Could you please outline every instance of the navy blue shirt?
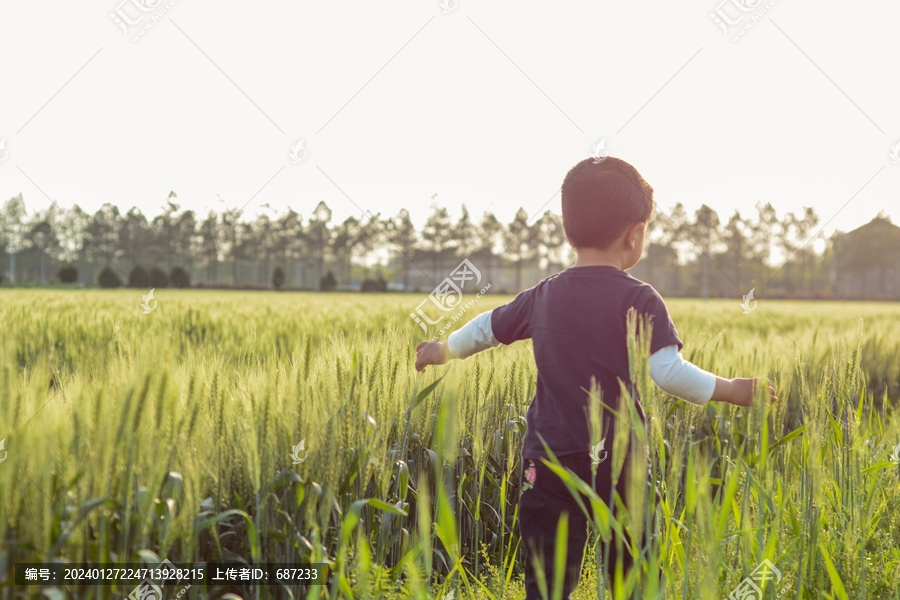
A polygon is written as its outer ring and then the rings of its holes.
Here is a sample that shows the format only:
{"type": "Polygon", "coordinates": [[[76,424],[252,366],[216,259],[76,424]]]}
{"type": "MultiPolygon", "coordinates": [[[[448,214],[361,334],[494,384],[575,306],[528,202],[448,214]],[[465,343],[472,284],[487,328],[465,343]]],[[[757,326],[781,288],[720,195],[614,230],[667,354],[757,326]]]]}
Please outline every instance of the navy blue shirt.
{"type": "MultiPolygon", "coordinates": [[[[593,375],[602,391],[603,403],[617,408],[620,390],[618,379],[630,384],[626,319],[630,307],[652,319],[651,354],[669,345],[683,346],[663,300],[653,287],[612,266],[584,266],[567,269],[518,294],[513,301],[492,311],[491,324],[494,337],[504,345],[525,339],[532,339],[537,372],[536,392],[526,414],[527,430],[523,443],[523,458],[538,459],[546,455],[538,433],[545,441],[557,456],[590,452],[588,393],[593,375]]],[[[636,398],[638,412],[644,416],[640,401],[636,398]]],[[[611,448],[611,437],[607,437],[606,448],[611,448]]]]}

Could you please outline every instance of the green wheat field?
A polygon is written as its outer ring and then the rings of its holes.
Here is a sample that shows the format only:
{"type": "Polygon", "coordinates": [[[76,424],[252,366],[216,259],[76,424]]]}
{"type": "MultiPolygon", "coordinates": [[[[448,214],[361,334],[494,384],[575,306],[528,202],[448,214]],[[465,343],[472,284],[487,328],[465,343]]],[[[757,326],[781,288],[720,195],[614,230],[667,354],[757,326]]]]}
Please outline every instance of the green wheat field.
{"type": "MultiPolygon", "coordinates": [[[[289,587],[192,585],[184,598],[524,598],[516,506],[521,487],[519,449],[537,376],[529,343],[519,343],[419,373],[412,368],[416,343],[428,339],[408,315],[424,296],[158,290],[153,312],[143,313],[140,291],[58,290],[0,290],[0,460],[0,593],[0,597],[125,598],[132,590],[121,586],[26,587],[13,585],[13,564],[25,562],[123,563],[260,562],[328,564],[326,585],[289,587]]],[[[769,377],[782,401],[749,409],[715,404],[698,409],[665,394],[648,382],[640,339],[631,347],[635,382],[651,420],[634,434],[649,455],[661,495],[653,544],[639,557],[644,576],[627,581],[636,597],[725,599],[766,559],[779,574],[759,583],[765,598],[900,599],[900,422],[894,409],[900,395],[900,304],[783,302],[760,299],[757,309],[745,315],[738,301],[671,300],[669,309],[685,343],[684,357],[722,376],[769,377]]],[[[649,523],[649,505],[620,512],[617,520],[598,509],[577,598],[597,598],[604,591],[596,541],[618,528],[638,532],[649,523]]],[[[484,296],[454,327],[511,297],[484,296]]],[[[612,448],[614,465],[622,459],[621,448],[612,448]]],[[[546,581],[551,599],[559,582],[546,581]]]]}

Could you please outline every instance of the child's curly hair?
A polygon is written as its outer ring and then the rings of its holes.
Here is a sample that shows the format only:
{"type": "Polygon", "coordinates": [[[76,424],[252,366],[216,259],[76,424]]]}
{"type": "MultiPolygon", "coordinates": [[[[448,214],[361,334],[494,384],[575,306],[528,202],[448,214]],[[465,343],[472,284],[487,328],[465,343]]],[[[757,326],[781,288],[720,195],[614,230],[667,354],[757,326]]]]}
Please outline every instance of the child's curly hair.
{"type": "Polygon", "coordinates": [[[563,227],[569,243],[576,248],[589,248],[606,249],[631,225],[650,220],[654,210],[653,189],[632,165],[618,158],[609,157],[599,162],[592,158],[584,159],[569,170],[561,187],[563,227]]]}

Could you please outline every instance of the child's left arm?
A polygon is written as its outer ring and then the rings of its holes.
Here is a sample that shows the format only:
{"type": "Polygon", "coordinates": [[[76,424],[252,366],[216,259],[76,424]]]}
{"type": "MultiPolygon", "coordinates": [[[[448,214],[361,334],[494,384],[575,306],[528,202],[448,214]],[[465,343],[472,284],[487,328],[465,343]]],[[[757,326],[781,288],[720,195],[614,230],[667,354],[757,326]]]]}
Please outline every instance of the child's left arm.
{"type": "Polygon", "coordinates": [[[460,329],[452,333],[448,338],[447,342],[421,342],[416,346],[417,353],[415,365],[417,371],[423,371],[427,365],[439,365],[447,363],[451,358],[458,358],[462,359],[487,349],[500,345],[499,341],[494,337],[491,327],[491,319],[492,311],[488,311],[479,315],[460,329]]]}

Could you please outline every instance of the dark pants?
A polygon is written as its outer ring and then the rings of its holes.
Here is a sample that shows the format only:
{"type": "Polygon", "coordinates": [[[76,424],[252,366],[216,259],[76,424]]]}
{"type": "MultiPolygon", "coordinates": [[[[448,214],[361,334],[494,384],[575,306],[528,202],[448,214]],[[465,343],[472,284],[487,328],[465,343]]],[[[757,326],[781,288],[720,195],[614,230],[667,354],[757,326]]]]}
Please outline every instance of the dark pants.
{"type": "MultiPolygon", "coordinates": [[[[528,486],[528,471],[534,466],[534,486],[522,492],[519,501],[519,521],[525,552],[525,579],[527,600],[536,600],[541,598],[533,561],[536,556],[542,561],[548,594],[553,593],[555,541],[558,522],[562,513],[568,513],[568,543],[566,557],[566,574],[564,578],[563,597],[567,599],[578,585],[588,534],[588,519],[562,480],[539,460],[523,459],[522,484],[528,486]]],[[[623,574],[626,578],[634,562],[624,539],[618,541],[614,532],[610,543],[602,543],[602,556],[609,555],[606,560],[608,580],[612,586],[617,562],[621,556],[623,574]]],[[[631,482],[627,461],[617,484],[616,489],[625,502],[636,494],[647,494],[647,501],[656,503],[658,499],[648,471],[646,480],[631,482]]],[[[611,455],[597,466],[595,489],[600,499],[615,510],[614,498],[612,494],[611,455]]],[[[591,456],[587,453],[557,457],[561,463],[590,485],[591,479],[591,456]]],[[[589,512],[590,504],[585,496],[580,496],[589,512]]],[[[641,548],[646,545],[648,536],[645,530],[641,548]]]]}

